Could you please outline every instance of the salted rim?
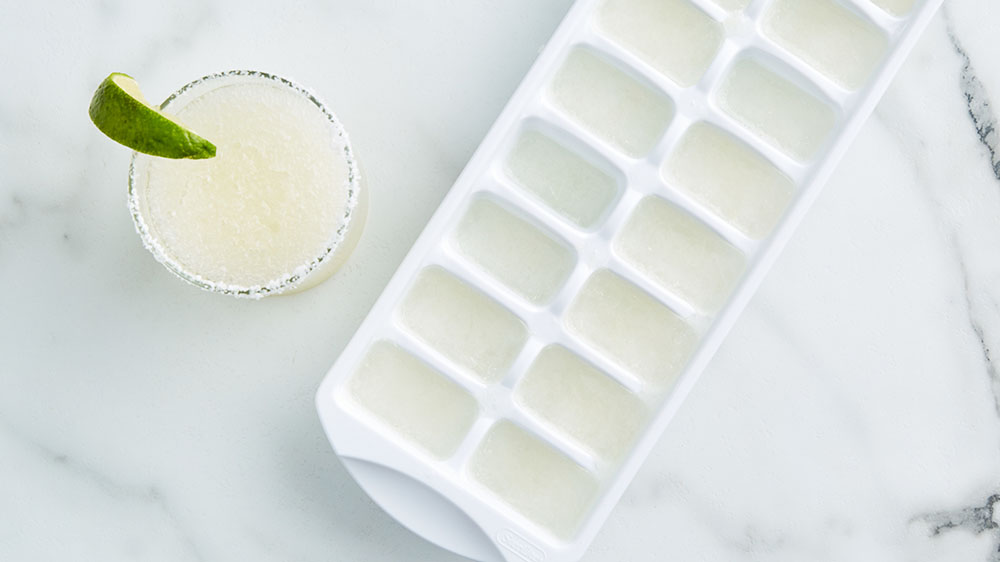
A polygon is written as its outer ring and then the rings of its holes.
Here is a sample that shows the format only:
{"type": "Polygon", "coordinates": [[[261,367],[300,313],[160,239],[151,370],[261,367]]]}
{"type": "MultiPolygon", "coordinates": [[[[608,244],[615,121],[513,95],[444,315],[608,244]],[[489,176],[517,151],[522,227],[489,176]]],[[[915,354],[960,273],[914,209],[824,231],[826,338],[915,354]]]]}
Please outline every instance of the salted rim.
{"type": "Polygon", "coordinates": [[[139,157],[154,158],[134,151],[130,162],[128,181],[128,202],[133,221],[145,248],[151,252],[155,259],[180,278],[204,290],[244,298],[259,299],[266,296],[281,293],[297,284],[323,264],[337,250],[344,239],[351,224],[354,210],[358,203],[361,187],[361,174],[346,131],[340,121],[312,91],[288,79],[266,72],[247,70],[232,70],[207,75],[188,83],[169,96],[159,107],[164,110],[176,99],[190,90],[198,87],[209,81],[233,77],[260,78],[278,83],[303,95],[327,117],[343,147],[342,152],[348,168],[346,209],[334,234],[327,242],[323,251],[306,263],[298,266],[289,274],[260,285],[247,286],[213,281],[187,269],[174,259],[166,249],[152,233],[141,213],[135,187],[136,162],[139,157]]]}

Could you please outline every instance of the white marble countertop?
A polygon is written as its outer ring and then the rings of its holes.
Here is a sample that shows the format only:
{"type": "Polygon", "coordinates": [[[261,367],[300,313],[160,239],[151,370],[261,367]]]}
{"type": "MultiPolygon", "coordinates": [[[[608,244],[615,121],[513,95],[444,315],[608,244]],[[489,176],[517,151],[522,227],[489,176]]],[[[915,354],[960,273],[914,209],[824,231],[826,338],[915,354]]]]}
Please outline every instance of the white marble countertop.
{"type": "MultiPolygon", "coordinates": [[[[194,2],[161,5],[107,0],[92,2],[7,4],[0,19],[3,87],[0,91],[0,561],[430,561],[458,559],[416,537],[381,512],[350,480],[321,433],[312,402],[316,387],[568,7],[570,0],[194,2]],[[204,293],[173,278],[141,247],[124,204],[129,152],[98,134],[85,113],[92,91],[109,71],[131,72],[155,100],[195,77],[230,68],[253,68],[287,75],[319,91],[346,123],[369,174],[373,202],[369,225],[355,256],[336,278],[301,295],[251,303],[204,293]]],[[[1000,344],[1000,158],[992,96],[1000,96],[1000,4],[993,0],[948,0],[790,245],[596,540],[587,561],[1000,561],[1000,370],[994,360],[1000,344]]]]}

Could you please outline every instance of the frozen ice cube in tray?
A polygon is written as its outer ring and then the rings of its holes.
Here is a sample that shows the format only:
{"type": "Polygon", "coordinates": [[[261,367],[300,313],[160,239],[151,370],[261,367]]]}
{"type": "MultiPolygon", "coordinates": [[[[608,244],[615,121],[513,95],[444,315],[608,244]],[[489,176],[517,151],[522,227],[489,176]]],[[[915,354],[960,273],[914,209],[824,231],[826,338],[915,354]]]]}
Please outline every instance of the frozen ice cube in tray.
{"type": "Polygon", "coordinates": [[[648,408],[638,396],[603,372],[562,346],[552,344],[541,351],[514,390],[516,400],[535,415],[564,433],[605,462],[617,461],[631,447],[646,422],[648,408]]]}
{"type": "Polygon", "coordinates": [[[372,345],[349,381],[350,396],[358,405],[401,436],[417,445],[436,457],[445,458],[453,454],[477,418],[478,401],[458,385],[397,345],[386,341],[379,341],[372,345]]]}
{"type": "Polygon", "coordinates": [[[723,79],[718,92],[718,102],[721,108],[757,135],[771,143],[799,161],[806,161],[815,158],[831,137],[838,120],[836,111],[831,104],[754,57],[747,56],[738,60],[731,66],[723,79]]]}
{"type": "Polygon", "coordinates": [[[543,202],[550,208],[581,228],[589,229],[597,226],[606,215],[620,194],[619,180],[609,171],[610,165],[592,156],[588,158],[564,146],[539,130],[527,129],[520,134],[505,162],[505,171],[520,187],[543,202]]]}
{"type": "Polygon", "coordinates": [[[561,288],[572,271],[576,261],[572,249],[556,238],[497,202],[485,197],[475,199],[459,223],[454,236],[454,244],[463,256],[495,277],[518,294],[534,304],[543,304],[549,301],[561,288]]]}
{"type": "Polygon", "coordinates": [[[698,335],[695,329],[674,312],[629,281],[605,268],[591,275],[568,310],[564,321],[570,332],[620,365],[645,385],[650,392],[659,393],[669,389],[679,375],[698,343],[698,335]]]}
{"type": "Polygon", "coordinates": [[[565,538],[572,536],[578,529],[597,494],[599,485],[594,475],[559,452],[541,439],[515,424],[505,420],[499,422],[492,427],[470,459],[468,470],[471,478],[532,522],[558,537],[565,538]]]}
{"type": "Polygon", "coordinates": [[[886,33],[862,14],[837,0],[772,0],[764,14],[763,27],[765,34],[846,89],[853,90],[863,86],[884,57],[888,44],[886,33]]]}
{"type": "Polygon", "coordinates": [[[604,57],[589,49],[577,48],[572,51],[555,75],[550,87],[550,94],[553,104],[584,128],[629,156],[636,158],[646,155],[663,135],[674,114],[674,104],[668,96],[617,66],[604,57]]]}
{"type": "Polygon", "coordinates": [[[654,68],[682,86],[692,86],[700,80],[717,54],[724,36],[722,25],[708,15],[689,0],[605,0],[599,8],[596,20],[597,27],[613,41],[632,51],[654,68]]]}
{"type": "Polygon", "coordinates": [[[657,196],[648,196],[642,200],[622,228],[613,243],[615,250],[626,262],[664,288],[705,313],[713,313],[727,300],[745,268],[746,259],[743,253],[707,226],[674,205],[657,196]]]}
{"type": "Polygon", "coordinates": [[[524,322],[493,299],[440,267],[430,267],[421,272],[403,300],[398,311],[398,319],[406,331],[482,382],[496,382],[502,378],[519,353],[527,338],[527,330],[524,322]]]}
{"type": "Polygon", "coordinates": [[[751,239],[762,239],[770,233],[790,204],[795,193],[795,185],[790,178],[758,152],[723,129],[706,122],[697,122],[685,132],[665,162],[663,173],[668,183],[733,226],[751,239]]]}

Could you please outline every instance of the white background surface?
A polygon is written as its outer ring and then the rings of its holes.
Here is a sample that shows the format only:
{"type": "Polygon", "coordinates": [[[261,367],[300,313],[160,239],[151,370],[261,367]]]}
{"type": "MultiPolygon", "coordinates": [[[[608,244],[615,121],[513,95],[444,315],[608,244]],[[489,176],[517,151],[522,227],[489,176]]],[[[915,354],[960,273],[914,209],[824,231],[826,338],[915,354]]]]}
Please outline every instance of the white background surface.
{"type": "MultiPolygon", "coordinates": [[[[0,17],[0,443],[0,560],[203,561],[432,561],[457,559],[409,533],[376,508],[347,476],[324,439],[312,406],[314,390],[570,5],[568,0],[316,2],[212,2],[160,5],[126,2],[7,3],[0,17]],[[367,172],[373,200],[368,228],[352,260],[333,280],[300,295],[251,303],[204,293],[173,278],[141,247],[124,204],[129,152],[97,133],[85,114],[93,89],[111,70],[131,73],[155,101],[195,77],[236,67],[283,74],[317,90],[346,123],[367,172]]],[[[586,556],[588,561],[815,560],[1000,561],[1000,375],[993,359],[1000,344],[1000,178],[990,94],[1000,95],[1000,66],[996,46],[1000,6],[989,0],[950,0],[926,34],[777,265],[586,556]]]]}

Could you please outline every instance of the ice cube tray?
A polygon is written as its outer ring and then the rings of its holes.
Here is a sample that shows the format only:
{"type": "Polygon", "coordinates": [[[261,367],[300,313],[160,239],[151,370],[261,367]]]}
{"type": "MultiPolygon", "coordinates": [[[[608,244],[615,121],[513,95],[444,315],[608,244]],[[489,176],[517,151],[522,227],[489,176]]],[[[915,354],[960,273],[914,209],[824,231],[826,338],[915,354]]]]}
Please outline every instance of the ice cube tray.
{"type": "Polygon", "coordinates": [[[385,510],[415,532],[444,547],[477,560],[567,561],[579,559],[814,198],[941,2],[933,0],[578,0],[320,387],[316,400],[324,430],[352,476],[385,510]]]}

